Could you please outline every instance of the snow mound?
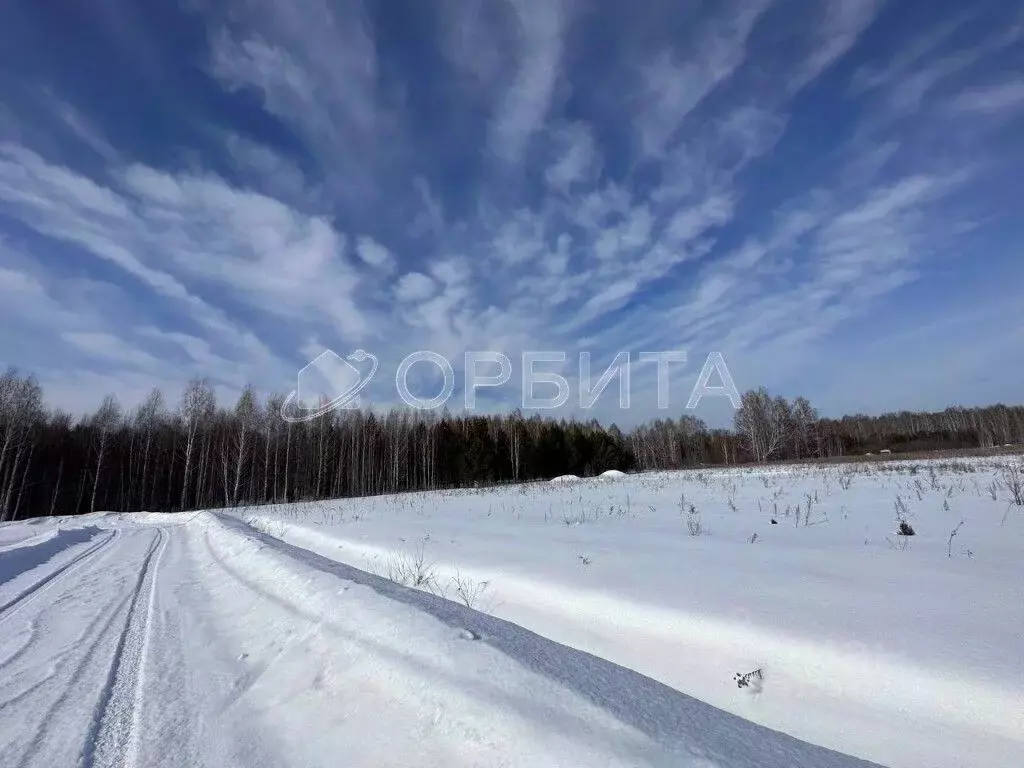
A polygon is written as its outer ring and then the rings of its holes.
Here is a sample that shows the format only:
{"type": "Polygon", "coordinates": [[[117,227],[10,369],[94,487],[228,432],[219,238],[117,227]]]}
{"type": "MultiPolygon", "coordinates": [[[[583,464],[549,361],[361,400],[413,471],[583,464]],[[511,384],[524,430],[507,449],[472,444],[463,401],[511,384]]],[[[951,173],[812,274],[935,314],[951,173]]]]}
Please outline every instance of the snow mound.
{"type": "Polygon", "coordinates": [[[620,479],[626,477],[626,473],[618,470],[608,470],[602,473],[599,477],[603,479],[611,480],[620,479]]]}
{"type": "Polygon", "coordinates": [[[580,480],[579,476],[568,474],[556,477],[550,480],[551,483],[566,483],[575,482],[580,480]]]}

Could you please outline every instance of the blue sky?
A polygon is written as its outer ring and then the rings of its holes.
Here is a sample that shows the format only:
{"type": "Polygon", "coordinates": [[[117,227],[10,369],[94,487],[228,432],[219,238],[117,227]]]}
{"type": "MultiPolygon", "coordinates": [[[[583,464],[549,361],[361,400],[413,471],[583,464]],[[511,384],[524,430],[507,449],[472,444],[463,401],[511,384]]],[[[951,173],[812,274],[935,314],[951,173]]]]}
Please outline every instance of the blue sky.
{"type": "MultiPolygon", "coordinates": [[[[89,411],[110,391],[130,406],[157,384],[174,400],[189,377],[209,376],[226,398],[250,382],[263,391],[292,389],[297,370],[323,349],[373,351],[385,375],[368,392],[380,406],[397,400],[389,374],[408,352],[431,348],[458,363],[466,350],[497,349],[516,361],[522,350],[590,350],[598,367],[622,351],[685,349],[691,363],[672,372],[678,413],[708,352],[722,351],[738,387],[806,395],[828,415],[1014,400],[1024,391],[1024,257],[1024,5],[1017,3],[767,0],[741,2],[518,0],[335,2],[325,0],[12,2],[0,13],[0,362],[38,373],[54,405],[89,411]]],[[[610,390],[590,415],[627,425],[656,415],[654,367],[634,368],[632,409],[622,415],[610,390]]],[[[493,410],[515,405],[519,388],[509,387],[482,400],[493,410]]]]}

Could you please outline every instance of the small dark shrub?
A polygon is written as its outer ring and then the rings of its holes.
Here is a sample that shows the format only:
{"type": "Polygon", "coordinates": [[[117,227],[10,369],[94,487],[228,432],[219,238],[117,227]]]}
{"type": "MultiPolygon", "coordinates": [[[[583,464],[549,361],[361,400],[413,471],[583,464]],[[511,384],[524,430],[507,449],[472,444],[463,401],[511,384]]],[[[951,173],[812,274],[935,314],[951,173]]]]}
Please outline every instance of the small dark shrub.
{"type": "Polygon", "coordinates": [[[917,534],[911,524],[907,520],[902,520],[899,525],[898,534],[902,536],[913,536],[917,534]]]}

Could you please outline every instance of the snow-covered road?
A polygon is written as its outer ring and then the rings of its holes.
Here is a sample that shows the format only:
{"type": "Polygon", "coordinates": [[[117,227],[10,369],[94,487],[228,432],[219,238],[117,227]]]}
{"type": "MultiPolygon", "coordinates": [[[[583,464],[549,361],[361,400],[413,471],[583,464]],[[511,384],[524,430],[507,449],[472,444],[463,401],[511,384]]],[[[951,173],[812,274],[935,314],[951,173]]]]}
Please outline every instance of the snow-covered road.
{"type": "Polygon", "coordinates": [[[146,697],[145,662],[154,623],[151,616],[156,600],[159,567],[170,538],[164,528],[134,530],[86,528],[59,532],[54,537],[5,552],[0,559],[1,577],[8,579],[0,606],[0,650],[3,672],[0,693],[4,721],[19,719],[16,729],[3,729],[7,737],[0,749],[2,765],[47,766],[70,765],[113,765],[126,758],[133,761],[142,742],[139,725],[146,697]],[[23,565],[40,564],[18,574],[11,566],[15,558],[23,565]]]}
{"type": "Polygon", "coordinates": [[[423,592],[408,589],[258,533],[237,521],[206,514],[195,516],[103,516],[56,524],[5,526],[0,541],[0,765],[7,767],[116,766],[572,766],[863,766],[868,764],[802,742],[713,708],[642,675],[545,639],[517,626],[423,592]]]}

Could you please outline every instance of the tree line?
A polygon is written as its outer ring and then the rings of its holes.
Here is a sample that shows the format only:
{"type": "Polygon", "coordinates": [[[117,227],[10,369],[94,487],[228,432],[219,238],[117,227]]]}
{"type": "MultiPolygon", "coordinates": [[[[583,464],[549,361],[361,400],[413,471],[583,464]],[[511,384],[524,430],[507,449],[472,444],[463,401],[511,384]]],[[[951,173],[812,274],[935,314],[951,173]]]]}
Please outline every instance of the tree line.
{"type": "Polygon", "coordinates": [[[219,405],[209,381],[193,380],[178,403],[168,403],[157,389],[138,407],[127,411],[110,395],[93,414],[77,419],[67,412],[46,408],[39,382],[12,369],[0,376],[0,521],[48,515],[70,515],[102,510],[170,511],[252,505],[538,480],[563,474],[592,475],[610,469],[629,471],[787,459],[817,459],[889,449],[893,451],[990,446],[1024,442],[1024,407],[949,408],[942,412],[847,416],[837,420],[822,418],[804,397],[789,402],[762,389],[745,392],[732,429],[712,429],[692,415],[656,420],[627,431],[589,421],[528,417],[517,411],[502,416],[394,409],[384,413],[343,409],[309,422],[296,423],[282,418],[283,396],[261,398],[249,387],[232,406],[219,405]]]}

